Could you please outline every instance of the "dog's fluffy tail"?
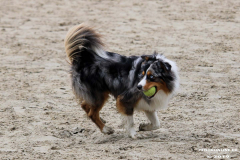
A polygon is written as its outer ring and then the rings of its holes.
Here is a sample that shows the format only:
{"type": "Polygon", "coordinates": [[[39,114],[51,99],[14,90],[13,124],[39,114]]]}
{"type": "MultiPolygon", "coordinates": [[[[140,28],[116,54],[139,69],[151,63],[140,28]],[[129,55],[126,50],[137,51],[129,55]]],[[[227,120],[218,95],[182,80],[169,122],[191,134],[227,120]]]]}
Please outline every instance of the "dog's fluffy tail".
{"type": "Polygon", "coordinates": [[[86,25],[87,24],[82,23],[82,24],[76,26],[70,29],[67,34],[64,42],[65,44],[65,50],[67,54],[68,60],[69,58],[71,65],[75,61],[77,62],[78,59],[84,55],[81,54],[87,54],[92,53],[96,54],[101,57],[107,60],[108,56],[103,48],[103,43],[100,38],[101,36],[94,31],[93,29],[86,25]],[[91,51],[91,52],[89,51],[90,49],[91,51]],[[88,53],[85,52],[87,51],[88,53]]]}

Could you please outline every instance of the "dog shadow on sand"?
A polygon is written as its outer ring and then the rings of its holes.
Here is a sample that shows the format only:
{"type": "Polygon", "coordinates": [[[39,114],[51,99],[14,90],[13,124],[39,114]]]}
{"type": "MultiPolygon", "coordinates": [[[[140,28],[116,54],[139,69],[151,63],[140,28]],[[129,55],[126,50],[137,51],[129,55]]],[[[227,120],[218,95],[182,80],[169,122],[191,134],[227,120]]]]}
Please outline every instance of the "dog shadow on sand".
{"type": "Polygon", "coordinates": [[[135,139],[128,137],[125,133],[124,135],[121,131],[121,133],[116,133],[109,135],[103,135],[103,136],[96,139],[94,143],[97,144],[114,143],[120,141],[142,141],[147,140],[154,141],[154,139],[158,139],[159,141],[163,140],[162,141],[166,140],[166,135],[160,135],[157,133],[150,132],[146,133],[142,132],[137,132],[136,137],[135,139]]]}

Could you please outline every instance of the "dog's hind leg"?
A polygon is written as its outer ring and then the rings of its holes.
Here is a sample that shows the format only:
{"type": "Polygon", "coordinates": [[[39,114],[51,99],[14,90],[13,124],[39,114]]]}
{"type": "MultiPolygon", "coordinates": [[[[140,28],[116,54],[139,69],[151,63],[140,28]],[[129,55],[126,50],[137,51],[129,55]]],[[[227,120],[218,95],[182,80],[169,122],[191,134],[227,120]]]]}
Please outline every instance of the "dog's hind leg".
{"type": "MultiPolygon", "coordinates": [[[[84,101],[81,105],[82,109],[86,112],[87,116],[90,111],[91,106],[89,105],[84,101]]],[[[102,118],[100,116],[100,119],[105,125],[106,121],[102,118]]]]}
{"type": "Polygon", "coordinates": [[[94,123],[98,126],[102,133],[103,132],[105,134],[112,134],[114,131],[109,127],[105,126],[105,125],[101,120],[99,114],[99,112],[101,108],[99,107],[94,106],[92,107],[91,108],[91,109],[88,115],[94,123]]]}
{"type": "Polygon", "coordinates": [[[92,106],[88,105],[85,101],[81,104],[82,109],[86,112],[87,116],[90,111],[90,107],[92,106]]]}
{"type": "Polygon", "coordinates": [[[115,131],[112,128],[105,126],[104,122],[102,122],[101,117],[100,119],[99,113],[108,97],[108,94],[105,94],[104,97],[101,102],[99,102],[96,104],[90,105],[85,102],[82,104],[82,108],[85,110],[88,115],[88,116],[98,127],[101,131],[102,133],[107,134],[111,134],[115,131]]]}

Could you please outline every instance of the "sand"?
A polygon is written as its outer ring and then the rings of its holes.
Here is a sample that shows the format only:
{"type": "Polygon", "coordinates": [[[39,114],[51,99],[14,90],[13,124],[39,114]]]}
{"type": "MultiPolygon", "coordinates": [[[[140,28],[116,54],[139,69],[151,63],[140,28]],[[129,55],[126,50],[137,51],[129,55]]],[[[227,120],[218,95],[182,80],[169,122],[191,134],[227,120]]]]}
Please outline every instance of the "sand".
{"type": "MultiPolygon", "coordinates": [[[[240,2],[236,0],[192,0],[130,1],[107,1],[93,0],[89,1],[45,0],[40,1],[16,0],[0,0],[0,7],[0,114],[0,159],[7,159],[132,159],[177,159],[240,159],[240,97],[240,2]],[[130,139],[120,127],[121,121],[120,114],[116,112],[115,100],[111,97],[101,112],[102,117],[107,121],[107,125],[114,128],[115,133],[111,135],[103,135],[91,121],[86,116],[76,101],[71,89],[69,73],[69,66],[66,60],[63,41],[68,29],[85,21],[102,34],[107,50],[125,55],[134,55],[151,54],[155,50],[170,59],[176,61],[179,68],[181,83],[178,94],[170,101],[169,109],[157,112],[161,123],[161,128],[155,131],[137,132],[138,136],[136,140],[130,139]],[[219,151],[215,149],[226,149],[219,151]]],[[[145,115],[138,111],[134,117],[136,131],[140,123],[147,122],[145,115]]]]}

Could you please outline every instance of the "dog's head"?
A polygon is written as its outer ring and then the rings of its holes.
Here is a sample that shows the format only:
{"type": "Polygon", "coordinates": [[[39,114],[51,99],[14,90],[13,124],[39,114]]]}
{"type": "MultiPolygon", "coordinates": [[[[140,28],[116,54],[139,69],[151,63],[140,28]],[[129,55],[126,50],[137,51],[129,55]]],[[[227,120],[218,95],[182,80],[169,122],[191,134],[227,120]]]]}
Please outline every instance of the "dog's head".
{"type": "Polygon", "coordinates": [[[154,95],[151,95],[150,97],[146,97],[149,99],[153,98],[157,93],[157,92],[161,90],[167,95],[171,93],[173,89],[172,83],[170,82],[174,81],[174,75],[172,71],[172,67],[170,63],[168,61],[164,61],[166,60],[163,56],[154,54],[152,55],[146,56],[142,56],[142,57],[144,60],[141,66],[141,72],[139,75],[140,81],[138,84],[137,88],[142,91],[148,91],[150,88],[155,87],[156,91],[154,95]]]}

